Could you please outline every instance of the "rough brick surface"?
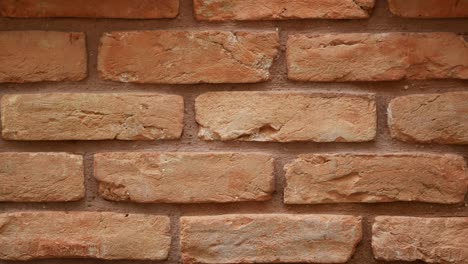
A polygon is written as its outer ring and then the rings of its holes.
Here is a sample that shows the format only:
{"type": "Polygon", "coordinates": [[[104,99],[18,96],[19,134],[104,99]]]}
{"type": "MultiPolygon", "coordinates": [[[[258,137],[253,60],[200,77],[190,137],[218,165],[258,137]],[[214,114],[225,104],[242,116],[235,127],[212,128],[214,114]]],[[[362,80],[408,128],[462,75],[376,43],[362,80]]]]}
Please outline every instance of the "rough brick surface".
{"type": "Polygon", "coordinates": [[[183,98],[176,95],[142,93],[138,94],[118,93],[105,94],[77,93],[61,93],[51,94],[43,93],[41,94],[29,94],[7,95],[3,96],[1,108],[2,116],[3,138],[11,140],[102,140],[106,139],[133,140],[174,139],[181,136],[183,125],[183,98]]]}
{"type": "Polygon", "coordinates": [[[93,0],[76,0],[72,1],[54,0],[2,0],[0,3],[0,16],[13,17],[22,17],[26,18],[37,17],[81,17],[116,18],[130,18],[139,19],[162,18],[172,18],[177,16],[179,7],[179,0],[101,0],[97,1],[93,0]]]}
{"type": "Polygon", "coordinates": [[[453,93],[411,95],[398,97],[390,102],[388,109],[388,122],[391,132],[392,137],[405,141],[427,143],[462,144],[468,144],[468,92],[457,92],[453,93]]]}
{"type": "Polygon", "coordinates": [[[380,202],[411,201],[441,203],[462,203],[468,190],[468,176],[465,162],[463,156],[449,155],[412,154],[389,154],[385,155],[363,154],[315,154],[303,155],[286,166],[286,185],[284,196],[285,203],[294,204],[337,203],[350,202],[380,202]]]}
{"type": "Polygon", "coordinates": [[[468,17],[468,0],[409,0],[388,0],[390,9],[393,14],[404,17],[417,18],[438,18],[461,17],[468,17]]]}
{"type": "Polygon", "coordinates": [[[85,40],[85,36],[83,33],[71,32],[30,31],[0,31],[0,83],[4,82],[17,83],[48,81],[78,81],[84,79],[87,74],[87,60],[85,40]]]}
{"type": "Polygon", "coordinates": [[[350,259],[356,246],[361,239],[362,231],[360,218],[351,216],[325,215],[295,215],[273,214],[271,215],[234,215],[187,217],[181,217],[181,237],[182,257],[183,263],[285,263],[289,262],[298,263],[344,263],[350,259]]]}
{"type": "Polygon", "coordinates": [[[85,193],[83,163],[83,159],[81,155],[75,155],[63,153],[34,153],[4,152],[0,154],[0,201],[29,202],[51,202],[74,201],[83,198],[85,193]]]}
{"type": "Polygon", "coordinates": [[[345,19],[368,18],[375,4],[375,0],[291,0],[287,1],[281,0],[194,0],[195,12],[197,19],[202,20],[216,21],[233,20],[271,20],[294,19],[316,18],[337,19],[345,19]]]}
{"type": "Polygon", "coordinates": [[[170,227],[169,218],[164,216],[87,212],[74,212],[70,213],[58,212],[21,212],[15,213],[0,214],[0,259],[11,260],[24,260],[48,258],[93,258],[113,260],[120,259],[132,259],[161,260],[167,258],[171,240],[169,232],[170,227]]]}
{"type": "Polygon", "coordinates": [[[182,153],[103,153],[95,155],[95,176],[99,183],[99,192],[105,199],[121,201],[131,201],[149,203],[154,202],[177,203],[222,202],[261,201],[270,199],[274,188],[273,159],[268,155],[253,153],[182,153]]]}
{"type": "Polygon", "coordinates": [[[210,31],[145,31],[141,32],[119,32],[107,33],[102,37],[98,63],[98,68],[103,79],[125,82],[148,83],[184,84],[203,83],[249,83],[265,81],[269,79],[270,75],[269,70],[276,55],[279,44],[279,37],[277,32],[244,32],[210,31]]]}
{"type": "Polygon", "coordinates": [[[404,261],[414,261],[421,260],[430,263],[450,263],[457,264],[468,263],[468,217],[448,218],[427,218],[405,217],[382,217],[376,217],[373,227],[372,245],[375,257],[382,260],[393,261],[403,260],[404,261]]]}
{"type": "Polygon", "coordinates": [[[211,92],[203,94],[196,99],[196,120],[200,126],[199,136],[206,140],[224,140],[267,141],[288,142],[292,141],[341,142],[356,142],[373,140],[376,132],[376,108],[374,99],[372,95],[321,94],[294,92],[211,92]]]}
{"type": "Polygon", "coordinates": [[[463,37],[452,33],[381,33],[377,34],[361,33],[351,33],[349,34],[298,34],[290,36],[287,43],[287,53],[288,75],[290,79],[301,81],[383,81],[407,79],[468,79],[468,46],[463,37]]]}

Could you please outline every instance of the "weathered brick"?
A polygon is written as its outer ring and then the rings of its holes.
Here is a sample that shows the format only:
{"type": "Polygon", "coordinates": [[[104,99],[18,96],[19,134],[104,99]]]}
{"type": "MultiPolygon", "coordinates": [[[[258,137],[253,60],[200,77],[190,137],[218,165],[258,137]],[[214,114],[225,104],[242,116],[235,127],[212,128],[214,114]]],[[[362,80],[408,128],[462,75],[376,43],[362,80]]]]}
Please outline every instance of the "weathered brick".
{"type": "Polygon", "coordinates": [[[388,122],[391,132],[392,137],[405,141],[427,143],[460,144],[468,144],[468,92],[456,92],[452,93],[432,94],[423,94],[398,97],[391,101],[388,108],[388,122]]]}
{"type": "Polygon", "coordinates": [[[389,217],[384,216],[376,218],[373,227],[372,247],[376,258],[381,260],[394,261],[414,261],[421,260],[430,263],[450,263],[457,264],[468,263],[468,217],[437,218],[397,217],[389,217]]]}
{"type": "Polygon", "coordinates": [[[139,153],[101,153],[95,155],[95,176],[99,183],[99,192],[105,199],[120,201],[131,201],[147,203],[161,202],[166,203],[233,202],[248,201],[261,201],[270,199],[274,188],[273,161],[272,156],[256,153],[139,153]]]}
{"type": "Polygon", "coordinates": [[[4,82],[17,83],[48,81],[78,81],[84,79],[87,74],[87,58],[85,41],[85,37],[84,33],[70,32],[32,31],[2,31],[0,34],[0,83],[4,82]]]}
{"type": "Polygon", "coordinates": [[[302,141],[329,142],[337,141],[342,142],[356,142],[373,140],[376,133],[376,109],[374,97],[370,95],[330,94],[323,94],[296,92],[212,92],[203,94],[197,98],[195,103],[196,119],[200,127],[199,136],[206,140],[275,141],[279,142],[302,141]]]}
{"type": "Polygon", "coordinates": [[[286,186],[284,196],[285,203],[290,204],[343,203],[354,202],[364,202],[368,203],[381,202],[410,201],[441,203],[462,203],[468,190],[468,178],[466,164],[462,156],[452,155],[442,155],[414,153],[406,154],[387,154],[383,155],[369,154],[316,154],[302,155],[291,163],[285,166],[286,172],[286,186]]]}
{"type": "Polygon", "coordinates": [[[53,202],[74,201],[83,198],[85,193],[84,181],[83,160],[82,155],[75,155],[64,153],[36,153],[4,152],[0,154],[0,201],[27,202],[53,202]]]}
{"type": "Polygon", "coordinates": [[[214,21],[237,20],[272,20],[295,19],[319,18],[334,19],[345,19],[368,18],[375,4],[375,0],[291,0],[287,1],[281,0],[194,0],[195,13],[198,20],[204,20],[214,21]]]}
{"type": "Polygon", "coordinates": [[[350,34],[298,34],[290,36],[287,43],[287,53],[288,75],[289,79],[301,81],[383,81],[407,79],[468,79],[468,46],[463,37],[452,33],[381,33],[377,34],[361,33],[352,33],[350,34]]]}
{"type": "Polygon", "coordinates": [[[9,260],[25,260],[51,258],[92,258],[113,260],[122,259],[161,260],[167,258],[171,240],[169,232],[170,227],[169,218],[165,216],[107,213],[94,212],[20,212],[14,213],[0,214],[0,259],[9,260]]]}
{"type": "Polygon", "coordinates": [[[180,137],[183,129],[183,117],[184,105],[182,96],[164,94],[146,93],[133,94],[125,93],[111,93],[107,94],[89,93],[62,93],[50,94],[44,93],[42,94],[27,94],[7,95],[3,96],[1,108],[2,114],[2,134],[5,139],[12,140],[103,140],[107,139],[134,140],[175,139],[180,137]]]}
{"type": "Polygon", "coordinates": [[[200,83],[249,83],[265,81],[269,79],[270,75],[269,70],[276,55],[279,47],[279,37],[277,32],[239,32],[217,31],[145,31],[141,32],[118,32],[106,33],[102,38],[98,61],[98,68],[103,79],[116,81],[141,83],[189,84],[200,83]]]}
{"type": "Polygon", "coordinates": [[[220,264],[237,263],[322,263],[343,263],[349,260],[362,236],[361,218],[351,216],[329,215],[303,215],[271,214],[269,215],[233,215],[186,217],[181,217],[181,246],[183,263],[216,263],[220,264]]]}
{"type": "Polygon", "coordinates": [[[388,0],[389,6],[392,13],[398,16],[414,18],[438,18],[461,17],[468,17],[468,0],[410,0],[412,1],[404,0],[388,0]]]}
{"type": "Polygon", "coordinates": [[[179,0],[146,0],[142,1],[126,0],[76,0],[72,1],[54,0],[2,0],[0,3],[0,16],[11,17],[22,17],[26,18],[45,17],[58,17],[109,18],[144,19],[159,18],[172,18],[177,16],[179,7],[179,0]]]}

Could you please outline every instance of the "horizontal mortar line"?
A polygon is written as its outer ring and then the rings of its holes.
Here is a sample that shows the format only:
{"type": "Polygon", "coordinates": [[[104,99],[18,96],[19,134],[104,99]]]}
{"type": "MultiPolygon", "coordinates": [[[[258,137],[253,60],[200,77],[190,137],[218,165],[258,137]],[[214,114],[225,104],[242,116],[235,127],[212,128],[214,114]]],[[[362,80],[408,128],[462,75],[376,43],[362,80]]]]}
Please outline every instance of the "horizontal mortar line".
{"type": "MultiPolygon", "coordinates": [[[[386,25],[389,21],[376,22],[374,21],[332,21],[328,20],[320,21],[278,21],[272,22],[262,21],[258,21],[235,23],[205,23],[201,22],[187,27],[185,20],[179,22],[171,21],[170,22],[160,21],[152,22],[146,25],[139,21],[118,21],[109,27],[108,19],[101,21],[93,21],[79,20],[79,26],[60,26],[59,24],[65,22],[70,22],[63,19],[58,19],[54,18],[52,22],[50,19],[34,19],[35,21],[28,19],[18,19],[22,21],[11,21],[15,28],[10,27],[5,25],[10,21],[5,22],[0,19],[0,24],[4,24],[0,29],[2,31],[8,31],[12,30],[19,31],[35,30],[58,31],[71,31],[84,32],[91,35],[100,34],[113,31],[151,31],[160,30],[169,31],[173,30],[180,31],[273,31],[296,33],[361,33],[416,32],[426,33],[435,32],[451,32],[463,35],[468,34],[465,29],[467,19],[459,19],[452,21],[453,25],[447,25],[450,21],[444,23],[431,21],[418,21],[408,25],[408,21],[403,21],[386,25]],[[37,22],[47,21],[47,27],[37,22]]],[[[75,21],[78,19],[71,19],[70,20],[75,21]]]]}
{"type": "MultiPolygon", "coordinates": [[[[468,217],[468,210],[465,205],[443,205],[416,203],[410,203],[406,204],[402,203],[394,204],[389,203],[377,204],[333,204],[284,206],[279,208],[269,208],[265,205],[254,203],[250,205],[246,205],[247,201],[241,204],[149,204],[123,203],[104,206],[97,206],[89,207],[58,204],[36,203],[38,204],[24,203],[17,203],[1,202],[3,212],[46,211],[87,212],[108,212],[138,214],[163,215],[172,215],[176,212],[180,213],[180,216],[209,216],[231,214],[293,214],[297,215],[312,214],[328,214],[361,216],[369,218],[377,216],[403,216],[426,217],[468,217]],[[27,209],[23,208],[17,206],[28,207],[27,209]],[[224,210],[219,208],[224,206],[224,210]],[[185,207],[191,207],[187,210],[185,207]],[[364,206],[368,208],[361,208],[364,206]],[[436,211],[438,207],[440,210],[436,211]]],[[[93,205],[91,202],[86,205],[93,205]]]]}

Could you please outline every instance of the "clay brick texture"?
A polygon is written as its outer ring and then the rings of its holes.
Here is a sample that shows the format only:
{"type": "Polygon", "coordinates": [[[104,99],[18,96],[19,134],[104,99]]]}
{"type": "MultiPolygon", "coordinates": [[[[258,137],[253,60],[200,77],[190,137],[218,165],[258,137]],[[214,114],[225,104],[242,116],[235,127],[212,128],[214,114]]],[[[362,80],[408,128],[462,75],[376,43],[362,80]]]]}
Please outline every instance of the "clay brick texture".
{"type": "Polygon", "coordinates": [[[0,0],[0,264],[149,264],[210,264],[289,263],[406,264],[415,263],[468,264],[468,0],[231,0],[0,0]]]}

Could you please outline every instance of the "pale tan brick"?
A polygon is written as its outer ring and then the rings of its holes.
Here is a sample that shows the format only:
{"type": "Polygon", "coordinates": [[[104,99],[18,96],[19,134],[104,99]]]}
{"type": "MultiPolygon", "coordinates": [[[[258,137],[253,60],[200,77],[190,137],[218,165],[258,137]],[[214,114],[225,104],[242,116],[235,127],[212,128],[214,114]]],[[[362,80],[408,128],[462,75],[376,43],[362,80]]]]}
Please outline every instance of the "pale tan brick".
{"type": "Polygon", "coordinates": [[[406,201],[425,202],[449,204],[454,203],[462,203],[468,190],[468,177],[466,165],[463,156],[451,155],[441,155],[417,153],[405,153],[401,154],[312,154],[302,155],[291,163],[285,166],[286,174],[286,184],[284,196],[285,203],[290,204],[346,203],[364,202],[368,203],[406,201]]]}
{"type": "Polygon", "coordinates": [[[30,31],[2,31],[0,34],[0,83],[20,83],[50,81],[78,81],[84,79],[87,74],[87,59],[85,37],[84,33],[72,32],[30,31]]]}
{"type": "Polygon", "coordinates": [[[72,1],[54,0],[2,0],[0,3],[0,16],[11,17],[36,18],[39,17],[63,17],[102,18],[115,18],[138,19],[169,18],[173,18],[177,16],[179,7],[179,0],[121,0],[76,0],[72,1]]]}
{"type": "Polygon", "coordinates": [[[281,0],[194,0],[195,13],[198,20],[218,21],[237,20],[272,20],[295,19],[321,18],[326,19],[351,19],[368,18],[375,4],[375,0],[291,0],[287,1],[281,0]]]}
{"type": "Polygon", "coordinates": [[[298,34],[290,36],[287,43],[287,59],[289,79],[300,81],[320,81],[324,82],[345,81],[385,81],[407,79],[468,79],[468,46],[463,37],[452,33],[380,33],[376,34],[364,33],[351,33],[349,34],[298,34]]]}
{"type": "Polygon", "coordinates": [[[183,112],[184,105],[182,96],[148,93],[111,93],[107,94],[87,93],[64,93],[44,94],[31,94],[5,95],[2,99],[2,123],[3,127],[2,134],[5,139],[12,140],[103,140],[107,139],[132,140],[175,139],[181,136],[183,125],[183,112]]]}
{"type": "Polygon", "coordinates": [[[402,217],[392,217],[382,216],[376,218],[372,231],[373,235],[372,240],[372,246],[374,255],[377,259],[389,261],[414,261],[421,260],[428,263],[447,263],[459,264],[468,263],[468,217],[434,218],[402,217]]]}
{"type": "Polygon", "coordinates": [[[452,93],[410,95],[395,98],[390,103],[388,109],[388,124],[390,128],[392,137],[398,139],[411,142],[453,144],[468,144],[468,92],[456,92],[452,93]]]}
{"type": "Polygon", "coordinates": [[[413,18],[438,18],[461,17],[468,17],[468,0],[388,0],[389,6],[392,13],[398,16],[413,18]]]}
{"type": "Polygon", "coordinates": [[[328,142],[357,142],[374,140],[376,132],[376,108],[374,99],[372,95],[332,94],[324,94],[293,92],[211,92],[203,94],[196,99],[196,119],[199,125],[199,136],[206,140],[276,141],[280,142],[303,141],[328,142]]]}
{"type": "Polygon", "coordinates": [[[138,32],[117,32],[107,33],[102,37],[98,63],[98,68],[103,79],[123,82],[146,83],[184,84],[205,83],[251,83],[265,81],[270,78],[270,68],[279,48],[279,37],[277,32],[240,32],[218,31],[142,31],[138,32]]]}
{"type": "Polygon", "coordinates": [[[101,153],[95,155],[95,176],[99,183],[99,192],[105,199],[120,201],[130,201],[148,203],[195,203],[212,202],[216,203],[250,201],[261,201],[270,199],[274,189],[273,158],[268,155],[256,153],[126,153],[101,153]]]}
{"type": "Polygon", "coordinates": [[[36,153],[4,152],[0,154],[0,201],[25,202],[56,202],[75,201],[83,198],[85,193],[83,163],[83,159],[81,155],[76,155],[64,153],[36,153]]]}
{"type": "Polygon", "coordinates": [[[170,227],[169,218],[165,216],[92,212],[20,212],[0,214],[0,259],[9,260],[22,260],[60,258],[92,258],[112,260],[124,259],[145,260],[162,260],[167,258],[171,240],[169,231],[170,227]]]}
{"type": "Polygon", "coordinates": [[[302,215],[272,214],[270,215],[232,215],[185,217],[181,217],[181,245],[183,263],[216,263],[220,264],[243,263],[343,263],[349,260],[353,254],[356,246],[362,238],[361,218],[351,216],[329,215],[302,215]]]}

